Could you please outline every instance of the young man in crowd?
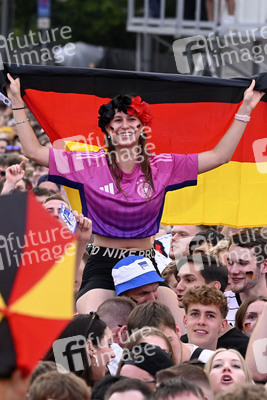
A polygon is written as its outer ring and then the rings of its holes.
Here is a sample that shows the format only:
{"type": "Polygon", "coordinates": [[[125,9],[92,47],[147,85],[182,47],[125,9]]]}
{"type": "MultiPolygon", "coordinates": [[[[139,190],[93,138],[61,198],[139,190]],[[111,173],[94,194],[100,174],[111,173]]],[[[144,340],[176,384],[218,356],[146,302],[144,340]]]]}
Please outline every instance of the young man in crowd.
{"type": "Polygon", "coordinates": [[[226,316],[228,311],[227,300],[223,293],[214,287],[207,285],[202,286],[187,290],[183,298],[183,303],[185,311],[184,323],[187,330],[188,341],[205,349],[216,350],[219,334],[225,331],[227,324],[226,316]]]}
{"type": "Polygon", "coordinates": [[[173,316],[169,308],[161,303],[154,301],[136,306],[129,316],[127,326],[129,334],[135,330],[146,326],[158,328],[166,335],[171,344],[175,362],[176,364],[193,359],[197,359],[205,364],[213,353],[212,351],[200,348],[196,345],[184,343],[180,340],[180,329],[173,316]]]}
{"type": "MultiPolygon", "coordinates": [[[[228,280],[228,272],[226,267],[220,263],[218,259],[207,255],[197,254],[183,258],[177,263],[177,280],[179,281],[177,287],[179,306],[184,306],[182,301],[185,294],[188,289],[206,284],[216,288],[223,292],[227,286],[228,280]]],[[[219,337],[217,347],[233,348],[237,350],[245,357],[248,341],[248,337],[228,323],[224,333],[219,337]]],[[[183,335],[180,339],[184,342],[188,342],[187,335],[183,335]]],[[[229,313],[228,311],[227,318],[229,323],[228,317],[229,313]]]]}
{"type": "Polygon", "coordinates": [[[230,311],[230,315],[228,317],[228,321],[234,324],[236,312],[243,301],[252,295],[260,296],[259,295],[267,296],[267,285],[266,281],[267,265],[267,231],[264,231],[264,228],[250,228],[234,234],[231,238],[231,245],[229,249],[228,264],[229,280],[231,288],[231,291],[225,293],[228,298],[228,303],[230,311]]]}
{"type": "Polygon", "coordinates": [[[171,232],[172,236],[171,239],[169,257],[173,260],[178,260],[181,258],[189,255],[189,244],[193,237],[198,233],[209,228],[211,226],[199,225],[174,225],[171,232]]]}
{"type": "Polygon", "coordinates": [[[228,280],[228,274],[227,270],[216,258],[206,255],[197,254],[180,259],[177,265],[177,280],[178,282],[176,290],[177,290],[178,300],[179,307],[183,308],[183,297],[185,293],[188,289],[203,285],[208,284],[215,287],[223,292],[227,286],[228,280]]]}
{"type": "Polygon", "coordinates": [[[131,311],[135,308],[136,304],[134,301],[127,297],[115,297],[105,301],[100,305],[96,311],[100,318],[104,321],[111,331],[112,337],[112,342],[111,346],[114,351],[116,356],[111,361],[108,365],[108,368],[111,375],[115,375],[116,374],[121,357],[122,356],[123,348],[127,342],[127,321],[131,311]]]}
{"type": "Polygon", "coordinates": [[[137,304],[141,304],[150,301],[157,300],[159,283],[165,281],[157,272],[152,262],[149,258],[140,256],[129,256],[119,261],[113,268],[112,273],[116,295],[119,296],[123,295],[133,300],[137,304]]]}
{"type": "MultiPolygon", "coordinates": [[[[160,284],[164,282],[164,280],[156,270],[151,260],[147,257],[140,256],[130,256],[122,259],[113,267],[112,272],[115,290],[117,296],[125,296],[133,300],[137,305],[156,300],[158,299],[158,289],[160,284]]],[[[181,326],[183,319],[183,315],[174,302],[171,311],[176,321],[181,326]]],[[[177,300],[176,294],[173,292],[172,294],[175,300],[177,300]]]]}
{"type": "Polygon", "coordinates": [[[128,297],[114,297],[103,302],[98,308],[96,312],[99,316],[106,324],[112,332],[112,336],[113,342],[118,344],[122,347],[124,347],[126,340],[127,321],[130,314],[132,310],[136,307],[136,303],[128,297]]]}

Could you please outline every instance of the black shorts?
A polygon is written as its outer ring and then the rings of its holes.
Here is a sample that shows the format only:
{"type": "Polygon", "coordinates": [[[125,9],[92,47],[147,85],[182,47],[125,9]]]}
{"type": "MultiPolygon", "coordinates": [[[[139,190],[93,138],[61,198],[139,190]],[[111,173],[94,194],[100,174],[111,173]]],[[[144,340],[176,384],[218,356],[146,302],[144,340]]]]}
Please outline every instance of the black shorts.
{"type": "Polygon", "coordinates": [[[155,249],[143,250],[127,250],[108,248],[96,246],[93,246],[88,260],[85,267],[83,274],[81,286],[77,296],[77,299],[83,295],[90,290],[97,288],[99,288],[111,290],[115,291],[112,275],[112,268],[122,259],[129,256],[141,256],[149,258],[152,262],[155,268],[159,275],[160,275],[157,265],[155,261],[155,249]]]}

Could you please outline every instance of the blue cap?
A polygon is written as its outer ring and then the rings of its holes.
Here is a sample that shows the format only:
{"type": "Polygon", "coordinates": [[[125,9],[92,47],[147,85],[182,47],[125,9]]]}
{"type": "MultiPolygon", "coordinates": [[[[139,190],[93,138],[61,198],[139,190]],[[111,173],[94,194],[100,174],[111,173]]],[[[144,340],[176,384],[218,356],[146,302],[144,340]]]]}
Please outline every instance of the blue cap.
{"type": "Polygon", "coordinates": [[[112,275],[115,287],[116,295],[118,295],[128,290],[143,286],[148,284],[160,282],[164,281],[156,271],[152,261],[148,258],[141,256],[130,256],[122,259],[113,267],[112,271],[112,275]]]}

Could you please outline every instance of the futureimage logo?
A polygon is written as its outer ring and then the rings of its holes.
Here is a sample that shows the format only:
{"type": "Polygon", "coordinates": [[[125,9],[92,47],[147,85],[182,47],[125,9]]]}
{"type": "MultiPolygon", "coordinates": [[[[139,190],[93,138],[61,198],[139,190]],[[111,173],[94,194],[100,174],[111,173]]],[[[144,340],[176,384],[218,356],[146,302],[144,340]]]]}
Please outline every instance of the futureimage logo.
{"type": "MultiPolygon", "coordinates": [[[[23,65],[30,64],[40,64],[47,63],[51,61],[58,63],[62,62],[64,58],[61,51],[62,47],[57,43],[63,40],[69,40],[71,37],[71,28],[68,26],[64,26],[60,28],[54,28],[50,30],[46,30],[37,32],[30,31],[22,37],[17,36],[11,31],[7,37],[0,35],[0,70],[3,69],[3,62],[7,62],[9,64],[23,65]]],[[[64,53],[68,55],[75,55],[75,44],[68,42],[64,48],[64,53]]]]}
{"type": "Polygon", "coordinates": [[[41,262],[46,262],[50,260],[54,260],[57,263],[63,262],[65,254],[70,256],[74,254],[75,250],[74,243],[58,244],[58,238],[69,239],[73,236],[72,235],[67,227],[64,226],[59,228],[48,229],[42,232],[29,230],[23,237],[17,236],[14,232],[10,232],[6,237],[4,235],[0,235],[0,271],[9,268],[13,265],[20,266],[37,265],[41,262]]]}
{"type": "Polygon", "coordinates": [[[75,336],[56,340],[53,344],[53,350],[56,363],[59,367],[59,371],[62,372],[61,366],[64,368],[66,372],[74,371],[78,372],[84,370],[86,365],[90,365],[90,359],[89,354],[86,347],[87,345],[85,337],[81,335],[77,335],[75,336]]]}
{"type": "Polygon", "coordinates": [[[193,69],[198,72],[204,70],[206,62],[211,66],[211,59],[208,47],[206,37],[200,35],[190,37],[176,40],[173,44],[173,48],[177,69],[179,73],[186,74],[193,73],[193,69]]]}
{"type": "Polygon", "coordinates": [[[267,36],[267,26],[262,26],[264,27],[247,29],[244,31],[229,31],[227,34],[219,35],[214,32],[209,33],[207,37],[203,35],[199,35],[175,40],[173,44],[173,49],[178,72],[184,74],[190,74],[204,70],[206,66],[218,68],[222,66],[253,61],[257,64],[263,63],[267,54],[267,46],[266,42],[267,36]]]}

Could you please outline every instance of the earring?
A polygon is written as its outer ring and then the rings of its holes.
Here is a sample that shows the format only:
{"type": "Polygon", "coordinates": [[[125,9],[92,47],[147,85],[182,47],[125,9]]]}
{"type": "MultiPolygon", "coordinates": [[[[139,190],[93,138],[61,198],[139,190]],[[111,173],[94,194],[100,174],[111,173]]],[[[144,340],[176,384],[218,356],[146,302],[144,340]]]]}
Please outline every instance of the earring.
{"type": "Polygon", "coordinates": [[[92,367],[93,367],[97,366],[96,357],[97,356],[93,355],[92,358],[96,361],[92,362],[92,367]]]}
{"type": "Polygon", "coordinates": [[[147,138],[146,134],[144,130],[142,130],[140,134],[140,135],[143,139],[147,139],[147,138]]]}

